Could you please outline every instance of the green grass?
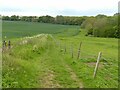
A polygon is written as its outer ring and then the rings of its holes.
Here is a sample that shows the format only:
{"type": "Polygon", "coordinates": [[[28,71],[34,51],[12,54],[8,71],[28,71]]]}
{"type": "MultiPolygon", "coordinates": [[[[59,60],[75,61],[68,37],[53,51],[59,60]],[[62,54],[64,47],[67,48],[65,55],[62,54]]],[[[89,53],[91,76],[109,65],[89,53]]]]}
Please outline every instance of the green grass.
{"type": "MultiPolygon", "coordinates": [[[[14,32],[8,33],[7,29],[3,28],[3,32],[4,31],[9,34],[8,37],[11,37],[12,43],[14,48],[3,53],[3,86],[4,88],[9,87],[13,87],[20,88],[18,87],[26,88],[30,88],[28,87],[35,88],[51,87],[56,88],[54,87],[63,88],[77,88],[81,87],[80,82],[84,88],[117,88],[118,86],[118,39],[112,38],[107,38],[87,37],[85,36],[86,32],[86,30],[79,29],[75,29],[79,27],[73,26],[56,25],[50,24],[35,23],[19,22],[14,22],[10,23],[8,22],[4,22],[5,26],[12,24],[14,25],[19,24],[16,28],[16,32],[17,31],[22,31],[23,26],[24,31],[22,32],[27,33],[26,29],[30,29],[31,35],[33,35],[37,34],[36,31],[40,33],[50,33],[48,34],[44,34],[37,38],[37,37],[31,38],[33,39],[27,38],[17,38],[17,36],[14,32]],[[102,52],[102,56],[100,62],[99,68],[95,79],[93,79],[93,74],[97,56],[100,51],[102,52]],[[77,59],[77,54],[80,42],[82,42],[81,52],[80,59],[77,59]],[[73,46],[74,56],[74,58],[71,58],[71,45],[73,46]],[[27,44],[19,44],[26,40],[27,40],[27,44]],[[65,44],[67,52],[65,54],[64,50],[65,44]],[[30,26],[26,27],[26,24],[30,24],[30,26]],[[38,26],[38,30],[33,26],[38,26]],[[52,39],[50,34],[52,34],[53,38],[52,39]],[[41,30],[45,30],[44,32],[41,30]],[[31,32],[34,32],[35,29],[35,33],[31,32]],[[36,46],[36,48],[33,47],[36,46]],[[14,34],[13,36],[11,35],[14,34]]],[[[10,27],[6,27],[12,31],[12,27],[8,26],[10,27]]],[[[22,37],[21,35],[20,33],[20,37],[22,37]]]]}
{"type": "Polygon", "coordinates": [[[73,45],[74,53],[74,57],[77,58],[77,52],[79,47],[79,43],[82,42],[81,53],[80,59],[79,60],[75,60],[78,62],[77,63],[76,65],[71,65],[73,60],[71,60],[67,58],[65,61],[67,61],[67,62],[80,78],[81,79],[82,77],[84,85],[89,88],[91,87],[95,87],[108,88],[117,87],[118,85],[118,52],[118,40],[114,38],[105,38],[89,37],[81,36],[84,34],[85,36],[85,30],[80,30],[83,31],[78,34],[80,35],[75,36],[71,38],[72,37],[64,37],[64,39],[62,39],[63,37],[56,36],[56,37],[61,43],[63,47],[66,43],[68,52],[71,44],[73,45]],[[102,52],[102,55],[100,63],[100,69],[99,67],[98,72],[96,80],[93,80],[93,72],[95,65],[91,64],[90,65],[87,63],[95,63],[97,59],[97,56],[99,52],[102,52]],[[82,73],[83,71],[83,75],[82,73]],[[91,82],[93,83],[90,83],[91,82]]]}
{"type": "Polygon", "coordinates": [[[19,22],[15,21],[17,22],[9,21],[3,21],[3,26],[2,35],[4,40],[5,35],[8,39],[10,38],[14,38],[21,37],[30,36],[42,33],[52,34],[61,33],[65,31],[71,30],[73,31],[74,29],[74,34],[73,32],[74,35],[75,31],[78,32],[77,27],[77,26],[64,25],[50,24],[43,23],[29,22],[25,22],[17,21],[19,22]]]}

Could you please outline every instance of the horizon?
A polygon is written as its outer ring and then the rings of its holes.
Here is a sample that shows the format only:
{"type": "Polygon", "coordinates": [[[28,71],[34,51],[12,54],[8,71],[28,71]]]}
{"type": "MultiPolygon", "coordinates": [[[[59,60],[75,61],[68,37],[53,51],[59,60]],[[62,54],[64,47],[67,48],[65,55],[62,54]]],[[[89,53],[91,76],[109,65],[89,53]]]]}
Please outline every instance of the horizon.
{"type": "Polygon", "coordinates": [[[25,1],[15,0],[9,0],[11,1],[5,0],[1,0],[0,7],[0,14],[3,16],[10,16],[14,15],[23,16],[44,16],[49,15],[55,17],[58,15],[67,16],[95,16],[99,14],[103,14],[108,16],[112,16],[116,13],[118,13],[118,4],[119,0],[108,0],[110,1],[106,0],[107,1],[101,0],[90,0],[92,1],[87,0],[81,1],[83,0],[73,0],[75,1],[71,0],[67,1],[63,0],[60,1],[56,0],[48,1],[50,0],[39,0],[33,1],[35,0],[28,0],[30,1],[26,0],[25,1]]]}
{"type": "MultiPolygon", "coordinates": [[[[83,16],[79,15],[81,16],[71,16],[67,15],[69,16],[63,15],[58,15],[54,16],[48,15],[48,16],[55,17],[60,16],[71,17],[92,17],[92,15],[90,16],[89,15],[83,16]]],[[[10,16],[8,17],[15,16],[13,15],[21,17],[25,16],[30,17],[28,16],[33,16],[34,18],[35,15],[14,15],[16,14],[10,15],[2,15],[0,14],[2,16],[10,16]]],[[[118,13],[117,12],[112,15],[101,14],[93,15],[94,18],[96,16],[99,15],[112,16],[115,16],[113,15],[118,13]]],[[[47,15],[48,14],[44,15],[37,16],[35,17],[47,16],[47,15]]]]}
{"type": "MultiPolygon", "coordinates": [[[[60,16],[73,17],[85,17],[83,16],[88,17],[92,17],[93,16],[94,17],[98,15],[113,16],[119,12],[117,12],[112,15],[100,14],[99,13],[95,15],[86,15],[82,16],[82,15],[77,16],[73,16],[67,15],[69,16],[65,15],[58,15],[54,16],[46,14],[46,15],[40,15],[38,16],[37,14],[36,17],[46,16],[49,15],[47,16],[55,17],[60,16]]],[[[19,15],[15,14],[11,15],[2,15],[0,14],[2,16],[9,16],[10,17],[15,15],[16,16],[22,17],[25,16],[29,17],[30,16],[34,16],[36,15],[19,15]]]]}

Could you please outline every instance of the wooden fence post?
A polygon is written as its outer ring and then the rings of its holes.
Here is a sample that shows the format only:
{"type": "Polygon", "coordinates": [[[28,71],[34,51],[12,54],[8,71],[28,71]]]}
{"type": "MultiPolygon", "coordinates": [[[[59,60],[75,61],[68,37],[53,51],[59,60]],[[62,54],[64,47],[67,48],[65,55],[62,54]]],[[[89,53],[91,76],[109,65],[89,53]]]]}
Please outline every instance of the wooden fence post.
{"type": "Polygon", "coordinates": [[[7,45],[7,41],[5,41],[5,48],[7,45]]]}
{"type": "Polygon", "coordinates": [[[2,51],[4,51],[5,47],[5,39],[2,43],[2,51]]]}
{"type": "Polygon", "coordinates": [[[8,44],[8,49],[12,48],[11,47],[11,43],[9,39],[8,44]]]}
{"type": "Polygon", "coordinates": [[[96,76],[97,71],[98,69],[99,63],[102,53],[103,52],[99,52],[96,65],[94,71],[93,78],[97,77],[96,76]]]}
{"type": "Polygon", "coordinates": [[[80,51],[82,43],[81,41],[80,43],[78,51],[78,54],[77,59],[79,59],[80,55],[80,51]]]}
{"type": "Polygon", "coordinates": [[[2,46],[2,51],[5,51],[6,49],[7,43],[4,39],[2,46]]]}

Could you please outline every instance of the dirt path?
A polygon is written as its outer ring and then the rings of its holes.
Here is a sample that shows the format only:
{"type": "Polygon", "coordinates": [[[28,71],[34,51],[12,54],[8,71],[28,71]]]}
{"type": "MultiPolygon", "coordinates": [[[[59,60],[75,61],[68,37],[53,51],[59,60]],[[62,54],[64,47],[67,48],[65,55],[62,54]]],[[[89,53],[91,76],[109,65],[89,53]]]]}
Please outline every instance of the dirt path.
{"type": "Polygon", "coordinates": [[[82,83],[79,79],[75,73],[72,69],[73,68],[69,68],[71,67],[65,63],[62,59],[61,57],[61,59],[62,63],[70,74],[71,78],[76,82],[78,83],[79,88],[83,88],[83,84],[82,83]]]}
{"type": "MultiPolygon", "coordinates": [[[[55,82],[55,75],[53,71],[49,70],[48,69],[45,73],[45,74],[42,79],[41,84],[42,84],[42,88],[62,88],[62,86],[58,83],[57,82],[56,80],[55,82]]],[[[68,72],[72,80],[75,81],[76,85],[80,88],[83,88],[83,84],[82,83],[75,73],[69,65],[65,63],[66,62],[62,59],[64,58],[61,58],[61,65],[62,63],[63,67],[65,67],[65,68],[68,72]]]]}
{"type": "Polygon", "coordinates": [[[72,79],[78,83],[79,88],[83,88],[83,85],[77,76],[71,68],[66,64],[65,66],[67,70],[68,70],[70,74],[72,79]]]}
{"type": "MultiPolygon", "coordinates": [[[[49,70],[45,71],[45,73],[41,81],[41,85],[42,83],[41,87],[44,88],[62,88],[62,87],[55,79],[55,75],[53,71],[49,70]]],[[[76,85],[80,88],[83,88],[83,84],[82,83],[75,73],[69,65],[64,61],[62,57],[61,57],[60,61],[61,61],[62,66],[65,67],[66,71],[68,71],[69,75],[70,78],[71,76],[71,80],[75,81],[76,85]]],[[[76,88],[77,88],[77,87],[76,86],[76,88]]]]}
{"type": "Polygon", "coordinates": [[[43,77],[41,81],[42,86],[40,87],[45,88],[60,88],[61,87],[58,83],[54,81],[55,75],[54,77],[54,72],[49,70],[48,72],[47,70],[47,72],[43,77]]]}
{"type": "MultiPolygon", "coordinates": [[[[41,79],[40,81],[41,87],[42,88],[62,88],[62,87],[55,79],[55,73],[54,72],[43,65],[45,67],[41,67],[44,68],[44,74],[41,79]]],[[[47,53],[47,56],[49,52],[47,51],[45,55],[45,57],[47,53]]],[[[42,64],[44,64],[43,62],[42,64]]]]}

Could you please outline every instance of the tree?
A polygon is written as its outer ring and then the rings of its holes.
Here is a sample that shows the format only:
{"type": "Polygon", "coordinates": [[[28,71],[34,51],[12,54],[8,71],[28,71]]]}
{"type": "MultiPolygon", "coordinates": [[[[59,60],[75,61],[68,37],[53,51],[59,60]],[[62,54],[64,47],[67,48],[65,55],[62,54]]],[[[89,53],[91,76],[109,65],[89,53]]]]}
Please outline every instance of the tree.
{"type": "Polygon", "coordinates": [[[2,19],[5,20],[10,20],[10,17],[8,16],[2,16],[2,19]]]}
{"type": "Polygon", "coordinates": [[[39,17],[38,22],[49,23],[54,23],[55,19],[52,17],[48,15],[44,16],[39,17]]]}
{"type": "Polygon", "coordinates": [[[64,24],[64,18],[61,14],[60,16],[56,16],[55,21],[57,24],[64,24]]]}
{"type": "Polygon", "coordinates": [[[13,15],[10,17],[11,22],[12,21],[18,21],[19,20],[19,16],[13,15]]]}

